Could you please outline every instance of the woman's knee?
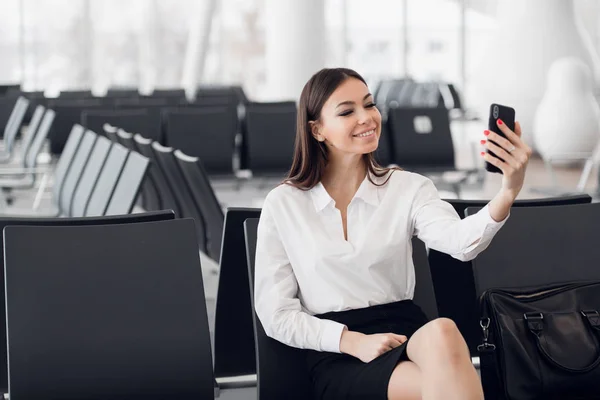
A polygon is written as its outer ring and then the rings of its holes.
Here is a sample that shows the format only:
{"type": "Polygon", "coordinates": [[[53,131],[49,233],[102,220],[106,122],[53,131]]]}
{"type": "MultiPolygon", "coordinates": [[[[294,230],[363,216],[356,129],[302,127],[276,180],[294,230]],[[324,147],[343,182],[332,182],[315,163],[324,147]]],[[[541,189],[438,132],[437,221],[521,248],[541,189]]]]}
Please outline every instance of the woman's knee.
{"type": "MultiPolygon", "coordinates": [[[[424,326],[414,335],[418,337],[418,342],[430,356],[429,358],[435,358],[437,362],[455,363],[464,361],[468,356],[468,350],[465,342],[455,323],[451,320],[446,318],[439,318],[429,322],[424,326]]],[[[414,349],[408,353],[414,353],[414,349]]],[[[412,346],[409,341],[409,348],[412,346]]]]}

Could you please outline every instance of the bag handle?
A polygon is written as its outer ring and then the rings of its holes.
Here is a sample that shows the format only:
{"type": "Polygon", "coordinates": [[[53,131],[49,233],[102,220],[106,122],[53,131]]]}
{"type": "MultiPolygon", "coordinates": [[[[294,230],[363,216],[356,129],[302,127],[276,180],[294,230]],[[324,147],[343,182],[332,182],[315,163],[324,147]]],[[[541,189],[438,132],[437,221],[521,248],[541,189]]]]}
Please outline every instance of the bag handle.
{"type": "MultiPolygon", "coordinates": [[[[571,368],[563,365],[552,357],[541,344],[541,335],[543,331],[543,314],[540,312],[524,313],[524,318],[530,331],[531,331],[536,339],[537,348],[544,357],[552,364],[558,368],[571,373],[586,373],[596,368],[600,363],[600,351],[595,360],[588,366],[581,368],[571,368]]],[[[600,336],[600,316],[597,310],[582,310],[581,314],[588,322],[593,334],[600,336]]]]}

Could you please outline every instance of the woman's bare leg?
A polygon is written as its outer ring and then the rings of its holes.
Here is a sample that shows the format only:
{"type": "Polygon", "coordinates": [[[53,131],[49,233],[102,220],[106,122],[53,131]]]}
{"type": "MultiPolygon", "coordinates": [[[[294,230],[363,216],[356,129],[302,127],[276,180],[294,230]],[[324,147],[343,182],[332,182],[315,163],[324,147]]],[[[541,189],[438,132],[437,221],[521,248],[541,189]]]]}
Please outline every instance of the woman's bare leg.
{"type": "Polygon", "coordinates": [[[388,388],[388,400],[422,400],[422,395],[421,391],[422,383],[422,378],[420,369],[416,364],[410,361],[403,361],[397,365],[392,374],[388,388]]]}
{"type": "MultiPolygon", "coordinates": [[[[415,333],[408,342],[407,351],[408,357],[417,367],[421,377],[420,381],[421,399],[426,400],[483,400],[483,392],[480,380],[476,371],[472,364],[466,343],[453,321],[445,318],[440,318],[426,324],[415,333]]],[[[388,399],[393,400],[413,400],[413,386],[402,375],[406,369],[401,362],[392,375],[388,389],[388,399]]]]}

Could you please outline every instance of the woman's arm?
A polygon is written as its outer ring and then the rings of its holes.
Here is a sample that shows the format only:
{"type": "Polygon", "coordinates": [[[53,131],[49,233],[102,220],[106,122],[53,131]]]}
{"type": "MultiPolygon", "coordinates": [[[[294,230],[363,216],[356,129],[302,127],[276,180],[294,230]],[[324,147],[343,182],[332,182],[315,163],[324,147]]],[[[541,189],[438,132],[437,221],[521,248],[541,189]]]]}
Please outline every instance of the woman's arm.
{"type": "Polygon", "coordinates": [[[255,309],[267,335],[283,343],[293,347],[340,353],[340,339],[345,325],[333,321],[317,318],[303,311],[300,301],[297,296],[298,290],[298,283],[277,229],[269,202],[265,201],[258,228],[257,249],[255,263],[255,309]]]}
{"type": "Polygon", "coordinates": [[[447,253],[458,259],[465,261],[473,259],[488,246],[494,236],[508,218],[510,209],[523,185],[527,164],[532,151],[521,139],[521,131],[519,123],[515,124],[516,132],[510,131],[500,119],[498,125],[507,139],[489,131],[484,132],[489,141],[482,141],[486,146],[505,161],[503,161],[486,153],[481,153],[485,159],[502,170],[503,174],[502,187],[496,196],[481,210],[476,214],[461,220],[451,205],[441,200],[436,188],[429,179],[424,179],[416,194],[411,215],[415,234],[426,243],[428,247],[447,253]]]}

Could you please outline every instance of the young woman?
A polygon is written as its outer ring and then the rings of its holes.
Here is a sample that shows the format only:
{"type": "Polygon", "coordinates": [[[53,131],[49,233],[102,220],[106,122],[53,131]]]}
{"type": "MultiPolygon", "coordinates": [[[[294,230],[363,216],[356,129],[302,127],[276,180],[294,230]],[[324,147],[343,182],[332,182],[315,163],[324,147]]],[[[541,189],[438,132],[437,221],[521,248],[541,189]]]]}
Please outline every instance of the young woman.
{"type": "Polygon", "coordinates": [[[259,223],[255,273],[255,308],[267,334],[289,346],[307,349],[307,362],[317,398],[322,399],[469,400],[484,398],[480,381],[472,365],[466,344],[453,322],[443,318],[428,322],[424,314],[412,301],[415,284],[411,239],[415,234],[429,247],[449,254],[461,260],[471,260],[487,247],[508,216],[510,208],[521,189],[531,150],[520,138],[518,122],[513,133],[499,120],[498,125],[508,139],[487,130],[481,143],[505,161],[482,152],[482,157],[503,171],[502,187],[492,201],[477,214],[461,220],[449,204],[441,200],[432,182],[425,177],[398,169],[381,168],[374,160],[373,153],[377,148],[381,132],[381,116],[363,78],[350,69],[323,69],[313,76],[302,90],[298,111],[295,153],[289,177],[266,197],[259,223]]]}

